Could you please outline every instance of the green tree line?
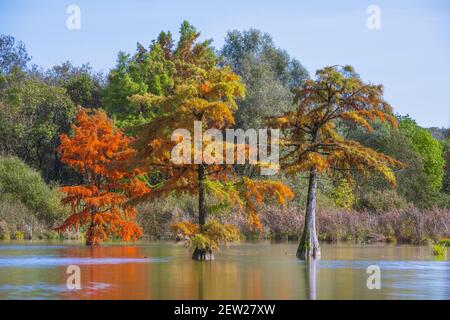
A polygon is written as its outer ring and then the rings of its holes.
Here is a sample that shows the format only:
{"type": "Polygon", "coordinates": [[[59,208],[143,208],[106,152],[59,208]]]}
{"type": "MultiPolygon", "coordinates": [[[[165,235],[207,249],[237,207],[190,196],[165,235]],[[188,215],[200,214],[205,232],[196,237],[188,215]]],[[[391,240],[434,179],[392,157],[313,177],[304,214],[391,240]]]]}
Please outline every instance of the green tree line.
{"type": "MultiPolygon", "coordinates": [[[[182,48],[177,48],[171,32],[161,32],[158,38],[145,44],[137,43],[135,53],[118,52],[116,65],[106,75],[96,72],[88,63],[78,67],[66,62],[46,70],[31,64],[32,60],[23,43],[8,35],[0,35],[0,155],[6,164],[14,157],[38,172],[47,185],[65,185],[81,182],[83,178],[62,164],[56,151],[60,135],[69,134],[78,105],[91,109],[103,108],[119,127],[132,135],[133,127],[158,117],[158,110],[131,98],[148,94],[164,96],[173,88],[176,74],[184,68],[175,65],[171,55],[183,56],[182,48]]],[[[410,202],[419,208],[450,207],[450,138],[447,130],[421,128],[409,115],[395,115],[400,126],[394,127],[380,121],[374,121],[370,133],[360,127],[339,123],[335,131],[341,135],[404,163],[405,167],[395,171],[397,183],[395,189],[378,174],[367,176],[357,172],[351,173],[353,183],[348,183],[337,176],[325,177],[318,182],[319,200],[328,206],[380,212],[395,208],[405,208],[410,202]]],[[[264,128],[266,117],[277,116],[296,109],[295,99],[296,89],[312,77],[299,61],[292,57],[284,50],[276,46],[270,35],[254,29],[242,31],[235,30],[227,33],[223,48],[213,48],[211,40],[207,40],[202,44],[208,49],[204,63],[212,63],[230,67],[241,79],[246,88],[246,97],[237,101],[238,107],[235,116],[235,126],[239,128],[264,128]]],[[[179,42],[188,41],[198,37],[198,31],[185,21],[180,27],[179,42]]],[[[304,173],[281,178],[294,189],[307,188],[304,173]]],[[[251,166],[236,168],[239,175],[255,178],[259,174],[251,166]]],[[[16,200],[35,211],[47,211],[30,204],[21,196],[16,196],[16,200]]],[[[0,176],[0,186],[12,185],[11,177],[4,174],[0,176]]],[[[305,206],[305,197],[298,195],[294,202],[305,206]]],[[[158,184],[158,174],[149,176],[151,184],[158,184]]],[[[23,175],[14,175],[20,184],[27,184],[23,175]]],[[[6,201],[6,195],[12,192],[0,193],[0,201],[6,201]]],[[[16,192],[23,190],[17,186],[16,192]]]]}

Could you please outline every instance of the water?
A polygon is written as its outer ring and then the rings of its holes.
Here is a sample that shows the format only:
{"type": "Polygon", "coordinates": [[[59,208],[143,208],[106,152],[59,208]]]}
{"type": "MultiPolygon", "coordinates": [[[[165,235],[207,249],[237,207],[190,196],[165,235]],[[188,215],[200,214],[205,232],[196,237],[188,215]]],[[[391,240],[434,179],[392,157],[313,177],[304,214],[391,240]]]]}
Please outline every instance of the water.
{"type": "Polygon", "coordinates": [[[214,262],[197,262],[190,259],[191,251],[182,245],[168,242],[139,243],[135,245],[108,245],[92,248],[75,243],[58,242],[52,243],[0,242],[0,299],[450,299],[450,263],[449,259],[437,260],[432,257],[430,247],[379,245],[352,245],[346,244],[322,245],[322,260],[312,263],[301,262],[295,258],[296,243],[242,243],[223,248],[217,255],[214,262]],[[66,270],[69,265],[79,265],[81,272],[81,290],[69,290],[66,285],[67,277],[66,270]],[[381,271],[381,290],[369,290],[366,284],[368,276],[366,268],[370,265],[378,265],[381,271]]]}

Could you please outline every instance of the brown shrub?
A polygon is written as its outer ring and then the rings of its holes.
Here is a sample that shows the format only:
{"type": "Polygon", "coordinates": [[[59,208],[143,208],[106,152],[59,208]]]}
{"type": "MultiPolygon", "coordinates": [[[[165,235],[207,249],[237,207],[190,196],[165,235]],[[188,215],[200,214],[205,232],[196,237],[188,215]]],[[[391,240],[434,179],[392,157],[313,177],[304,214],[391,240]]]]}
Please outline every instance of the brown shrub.
{"type": "Polygon", "coordinates": [[[40,222],[26,206],[19,202],[0,201],[0,221],[2,221],[1,231],[0,231],[2,238],[6,239],[18,232],[22,234],[25,239],[33,239],[42,237],[47,229],[45,225],[40,222]]]}
{"type": "MultiPolygon", "coordinates": [[[[382,212],[356,211],[351,211],[335,208],[325,208],[317,210],[317,225],[320,240],[332,242],[341,241],[367,242],[380,241],[396,241],[403,243],[425,244],[430,241],[437,241],[441,238],[450,236],[449,228],[450,220],[450,209],[434,208],[427,210],[421,210],[411,205],[403,209],[393,209],[382,212]]],[[[257,233],[248,228],[245,214],[228,209],[209,214],[209,217],[226,224],[232,224],[238,227],[243,235],[247,238],[298,239],[303,229],[304,219],[304,209],[295,205],[290,205],[285,207],[271,206],[264,206],[259,213],[263,230],[257,233]]],[[[139,206],[139,213],[138,220],[146,235],[151,238],[164,239],[171,238],[170,225],[180,221],[189,221],[196,222],[196,215],[197,205],[194,197],[187,196],[174,197],[164,200],[159,200],[139,206]]]]}

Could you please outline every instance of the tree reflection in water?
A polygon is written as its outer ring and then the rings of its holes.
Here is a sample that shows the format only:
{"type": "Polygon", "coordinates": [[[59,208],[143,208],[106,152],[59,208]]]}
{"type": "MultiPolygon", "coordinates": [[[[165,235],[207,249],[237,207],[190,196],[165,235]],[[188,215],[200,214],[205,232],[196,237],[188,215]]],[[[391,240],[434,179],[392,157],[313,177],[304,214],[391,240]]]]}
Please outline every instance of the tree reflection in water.
{"type": "Polygon", "coordinates": [[[307,296],[309,300],[316,300],[317,298],[317,260],[315,259],[309,259],[305,261],[305,268],[306,282],[307,296]]]}

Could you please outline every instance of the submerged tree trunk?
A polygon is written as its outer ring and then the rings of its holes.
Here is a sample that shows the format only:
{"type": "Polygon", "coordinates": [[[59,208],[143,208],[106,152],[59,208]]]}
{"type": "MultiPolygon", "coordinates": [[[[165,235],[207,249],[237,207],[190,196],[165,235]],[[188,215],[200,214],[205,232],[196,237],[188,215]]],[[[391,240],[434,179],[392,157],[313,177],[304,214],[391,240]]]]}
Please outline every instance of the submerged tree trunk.
{"type": "Polygon", "coordinates": [[[99,244],[99,243],[95,241],[90,237],[89,236],[86,238],[86,242],[85,245],[88,246],[98,246],[99,244]]]}
{"type": "MultiPolygon", "coordinates": [[[[200,229],[205,225],[206,221],[206,192],[204,183],[206,179],[205,169],[204,165],[199,165],[198,174],[198,181],[199,195],[198,199],[199,203],[198,202],[199,212],[199,223],[200,229]]],[[[214,260],[214,254],[210,248],[202,249],[196,247],[194,251],[191,259],[202,261],[210,260],[214,260]]]]}
{"type": "Polygon", "coordinates": [[[304,260],[311,258],[316,259],[320,258],[320,249],[316,231],[316,201],[317,179],[317,173],[314,168],[310,170],[307,204],[304,229],[299,246],[297,252],[297,258],[304,260]]]}
{"type": "Polygon", "coordinates": [[[194,253],[193,251],[192,258],[193,260],[202,261],[207,261],[214,260],[214,255],[211,249],[205,249],[195,248],[194,253]]]}
{"type": "Polygon", "coordinates": [[[86,235],[86,240],[85,245],[88,246],[95,246],[99,245],[99,243],[95,238],[93,235],[93,230],[89,229],[86,235]]]}

